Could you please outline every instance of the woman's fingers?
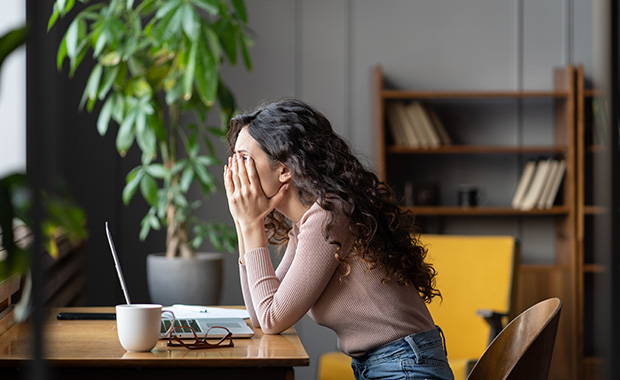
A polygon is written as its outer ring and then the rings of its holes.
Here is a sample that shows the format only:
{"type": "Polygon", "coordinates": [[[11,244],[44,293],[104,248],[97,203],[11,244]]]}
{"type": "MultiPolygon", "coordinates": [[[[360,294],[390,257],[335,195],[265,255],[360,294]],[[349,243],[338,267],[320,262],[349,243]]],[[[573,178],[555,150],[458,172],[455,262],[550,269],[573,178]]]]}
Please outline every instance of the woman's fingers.
{"type": "Polygon", "coordinates": [[[234,188],[232,180],[232,174],[231,169],[232,159],[233,158],[229,157],[228,162],[228,164],[224,166],[224,171],[223,175],[224,179],[224,184],[226,192],[229,196],[233,193],[234,188]]]}
{"type": "Polygon", "coordinates": [[[247,161],[245,161],[245,164],[248,180],[250,184],[259,184],[260,180],[257,173],[254,160],[251,156],[247,156],[247,161]]]}
{"type": "Polygon", "coordinates": [[[233,192],[241,189],[241,183],[239,177],[239,165],[236,153],[232,158],[231,167],[230,165],[231,171],[231,175],[234,188],[233,192]]]}
{"type": "MultiPolygon", "coordinates": [[[[243,158],[245,157],[237,153],[235,156],[238,170],[238,174],[240,185],[246,187],[250,186],[250,182],[248,178],[246,167],[246,165],[247,161],[243,158]]],[[[248,158],[249,160],[249,156],[245,156],[248,158]]]]}

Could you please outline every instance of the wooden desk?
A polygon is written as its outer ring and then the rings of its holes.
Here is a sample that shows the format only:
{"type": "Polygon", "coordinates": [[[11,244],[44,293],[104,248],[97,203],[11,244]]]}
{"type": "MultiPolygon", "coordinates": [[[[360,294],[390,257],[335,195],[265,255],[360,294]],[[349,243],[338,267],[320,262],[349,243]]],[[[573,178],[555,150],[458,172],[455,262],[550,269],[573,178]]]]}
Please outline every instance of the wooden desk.
{"type": "MultiPolygon", "coordinates": [[[[293,366],[309,366],[309,358],[294,329],[290,329],[279,335],[264,335],[260,329],[255,329],[255,337],[247,339],[234,339],[235,346],[202,350],[190,350],[178,347],[168,348],[165,340],[160,340],[152,352],[140,353],[128,353],[121,346],[118,339],[115,321],[77,321],[57,320],[56,316],[59,311],[113,312],[114,308],[82,308],[51,308],[44,325],[44,355],[51,374],[58,379],[84,378],[113,380],[125,378],[138,379],[164,379],[177,380],[181,378],[189,380],[201,378],[220,379],[294,379],[293,366]]],[[[22,324],[14,326],[0,337],[0,378],[5,379],[19,378],[30,361],[31,334],[29,325],[22,324]]]]}

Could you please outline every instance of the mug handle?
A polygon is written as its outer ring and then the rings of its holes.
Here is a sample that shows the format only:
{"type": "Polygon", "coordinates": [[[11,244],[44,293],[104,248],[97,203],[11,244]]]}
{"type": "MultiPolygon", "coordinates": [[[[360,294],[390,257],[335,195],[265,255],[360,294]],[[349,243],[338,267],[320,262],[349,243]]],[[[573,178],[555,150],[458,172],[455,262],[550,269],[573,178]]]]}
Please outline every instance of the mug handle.
{"type": "Polygon", "coordinates": [[[162,314],[168,313],[172,315],[172,323],[169,329],[165,332],[164,336],[168,336],[175,326],[176,318],[174,312],[169,310],[162,310],[161,314],[164,315],[162,314]]]}

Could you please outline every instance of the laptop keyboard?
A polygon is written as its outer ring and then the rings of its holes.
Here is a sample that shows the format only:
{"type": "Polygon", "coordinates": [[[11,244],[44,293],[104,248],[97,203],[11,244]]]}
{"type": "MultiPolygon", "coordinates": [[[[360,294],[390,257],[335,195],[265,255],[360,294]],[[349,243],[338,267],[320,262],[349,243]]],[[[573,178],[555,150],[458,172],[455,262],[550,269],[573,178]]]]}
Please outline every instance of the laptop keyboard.
{"type": "MultiPolygon", "coordinates": [[[[203,332],[201,328],[195,319],[181,319],[175,321],[175,327],[185,326],[189,326],[193,328],[197,334],[203,332]]],[[[160,331],[163,334],[170,328],[171,324],[171,320],[166,319],[162,319],[160,331]]],[[[182,331],[189,333],[192,331],[188,328],[183,328],[182,331]]],[[[178,332],[180,330],[180,329],[176,331],[178,332]]]]}

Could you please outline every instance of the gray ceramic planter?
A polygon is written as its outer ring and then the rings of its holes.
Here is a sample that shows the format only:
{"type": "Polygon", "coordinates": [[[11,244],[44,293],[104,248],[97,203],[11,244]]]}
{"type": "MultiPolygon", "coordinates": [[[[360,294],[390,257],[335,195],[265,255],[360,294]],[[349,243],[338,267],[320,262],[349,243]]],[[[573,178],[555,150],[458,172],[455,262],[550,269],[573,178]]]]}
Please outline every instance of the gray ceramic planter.
{"type": "Polygon", "coordinates": [[[218,253],[196,253],[196,257],[192,259],[183,259],[179,258],[167,259],[161,254],[151,254],[147,256],[147,280],[151,302],[165,305],[180,304],[203,305],[215,305],[219,304],[223,278],[223,255],[218,253]]]}

